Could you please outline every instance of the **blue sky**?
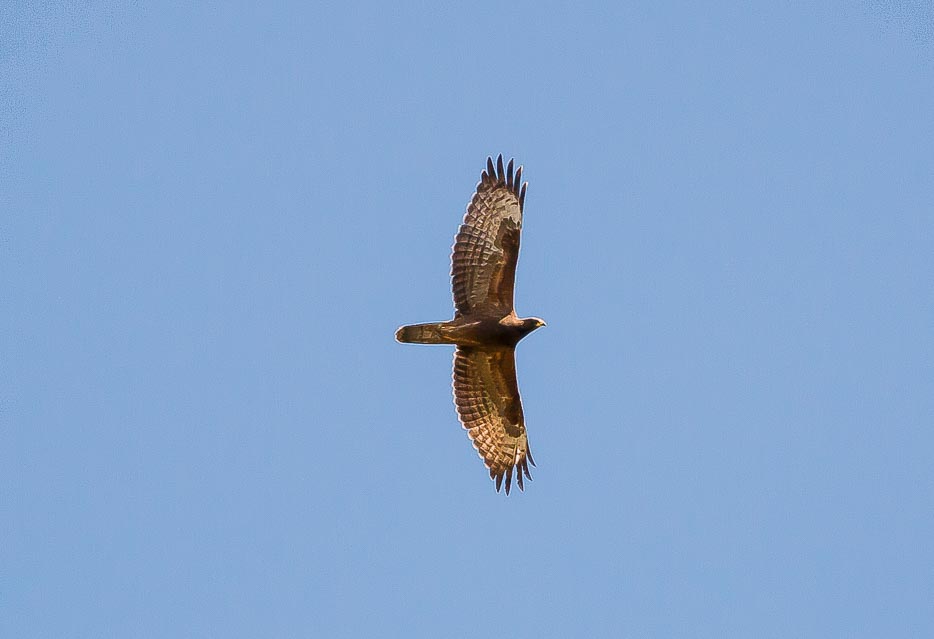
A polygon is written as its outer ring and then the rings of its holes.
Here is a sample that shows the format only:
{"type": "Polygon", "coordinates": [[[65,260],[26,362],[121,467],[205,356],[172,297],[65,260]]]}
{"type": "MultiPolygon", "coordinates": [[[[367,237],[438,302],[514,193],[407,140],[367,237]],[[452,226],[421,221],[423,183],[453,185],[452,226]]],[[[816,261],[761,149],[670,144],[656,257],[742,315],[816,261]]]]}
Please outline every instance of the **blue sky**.
{"type": "Polygon", "coordinates": [[[0,11],[0,470],[0,635],[12,637],[480,637],[917,637],[934,630],[934,12],[922,3],[832,2],[815,6],[678,3],[405,5],[136,7],[7,3],[0,11]],[[519,346],[517,368],[537,468],[525,493],[497,494],[456,419],[450,395],[451,349],[398,345],[392,338],[398,324],[450,318],[449,255],[452,238],[487,155],[501,152],[524,164],[529,183],[516,309],[549,322],[519,346]]]}

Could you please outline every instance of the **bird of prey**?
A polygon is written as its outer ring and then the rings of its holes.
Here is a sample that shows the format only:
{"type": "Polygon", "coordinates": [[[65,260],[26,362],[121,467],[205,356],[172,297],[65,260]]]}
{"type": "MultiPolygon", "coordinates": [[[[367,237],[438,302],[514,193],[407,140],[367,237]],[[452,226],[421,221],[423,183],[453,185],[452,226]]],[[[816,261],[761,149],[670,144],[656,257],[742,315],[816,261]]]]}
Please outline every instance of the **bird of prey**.
{"type": "Polygon", "coordinates": [[[525,336],[546,323],[538,318],[519,319],[514,310],[514,285],[527,183],[521,183],[522,166],[514,171],[512,159],[504,170],[501,154],[495,163],[489,158],[455,239],[452,256],[452,281],[455,315],[451,321],[403,326],[396,331],[396,341],[407,343],[455,345],[453,380],[454,400],[459,419],[487,467],[498,493],[505,479],[505,489],[508,496],[514,473],[520,490],[524,490],[523,475],[530,479],[529,464],[535,465],[529,447],[517,382],[514,347],[525,336]]]}

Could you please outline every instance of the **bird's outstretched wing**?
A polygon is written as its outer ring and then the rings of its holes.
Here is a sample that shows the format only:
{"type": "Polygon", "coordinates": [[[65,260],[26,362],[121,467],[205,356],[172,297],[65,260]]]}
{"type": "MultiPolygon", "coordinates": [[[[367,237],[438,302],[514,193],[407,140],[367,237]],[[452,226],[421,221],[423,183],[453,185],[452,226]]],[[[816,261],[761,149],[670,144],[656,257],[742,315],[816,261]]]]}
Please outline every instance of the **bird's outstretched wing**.
{"type": "Polygon", "coordinates": [[[492,158],[487,158],[487,167],[468,206],[464,220],[455,238],[452,256],[452,287],[457,316],[475,314],[503,317],[513,311],[513,294],[522,220],[522,211],[527,185],[521,183],[522,166],[513,173],[513,159],[504,170],[502,154],[494,165],[492,158]]]}
{"type": "Polygon", "coordinates": [[[459,347],[455,350],[453,380],[454,398],[459,418],[478,452],[483,459],[499,491],[505,478],[506,493],[509,494],[514,472],[520,489],[524,490],[524,476],[530,479],[529,464],[535,465],[530,452],[516,376],[514,347],[497,348],[459,347]]]}

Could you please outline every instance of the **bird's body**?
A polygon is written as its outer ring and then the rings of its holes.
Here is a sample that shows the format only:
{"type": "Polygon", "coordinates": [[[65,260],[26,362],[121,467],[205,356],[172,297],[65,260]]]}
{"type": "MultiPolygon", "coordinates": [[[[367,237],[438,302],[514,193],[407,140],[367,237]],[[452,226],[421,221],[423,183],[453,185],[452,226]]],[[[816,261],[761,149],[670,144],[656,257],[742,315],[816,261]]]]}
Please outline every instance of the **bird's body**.
{"type": "Polygon", "coordinates": [[[452,256],[452,284],[456,315],[451,321],[403,326],[395,333],[398,342],[455,345],[453,384],[455,403],[459,418],[489,470],[499,491],[504,478],[508,495],[514,472],[520,489],[524,489],[523,476],[530,478],[529,463],[534,465],[528,443],[515,369],[515,346],[526,334],[546,324],[538,318],[518,318],[513,307],[513,293],[524,202],[527,184],[520,185],[522,168],[513,173],[513,161],[504,169],[502,156],[498,156],[496,167],[490,157],[456,238],[452,256]]]}
{"type": "Polygon", "coordinates": [[[528,333],[545,324],[536,318],[521,319],[512,313],[498,319],[493,317],[475,318],[462,316],[451,321],[414,325],[401,327],[396,334],[396,340],[405,343],[438,344],[448,344],[479,347],[488,346],[513,347],[528,333]]]}

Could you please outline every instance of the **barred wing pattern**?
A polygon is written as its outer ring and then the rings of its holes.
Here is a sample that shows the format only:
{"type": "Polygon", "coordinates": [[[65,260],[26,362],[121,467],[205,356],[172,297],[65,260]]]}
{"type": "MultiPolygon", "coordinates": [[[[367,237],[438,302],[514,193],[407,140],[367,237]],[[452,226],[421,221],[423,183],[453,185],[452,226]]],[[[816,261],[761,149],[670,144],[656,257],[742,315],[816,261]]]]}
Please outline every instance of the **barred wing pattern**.
{"type": "Polygon", "coordinates": [[[514,472],[520,489],[524,489],[524,477],[531,479],[529,464],[535,465],[529,447],[517,382],[514,347],[495,348],[457,347],[455,352],[453,380],[454,398],[459,418],[496,483],[496,490],[499,491],[505,477],[505,491],[509,494],[514,472]]]}
{"type": "Polygon", "coordinates": [[[527,184],[521,184],[522,166],[513,173],[513,161],[504,169],[501,154],[495,167],[490,157],[468,207],[464,220],[455,238],[452,256],[452,278],[454,302],[457,316],[473,314],[503,316],[513,311],[513,294],[522,218],[522,212],[527,184]]]}

